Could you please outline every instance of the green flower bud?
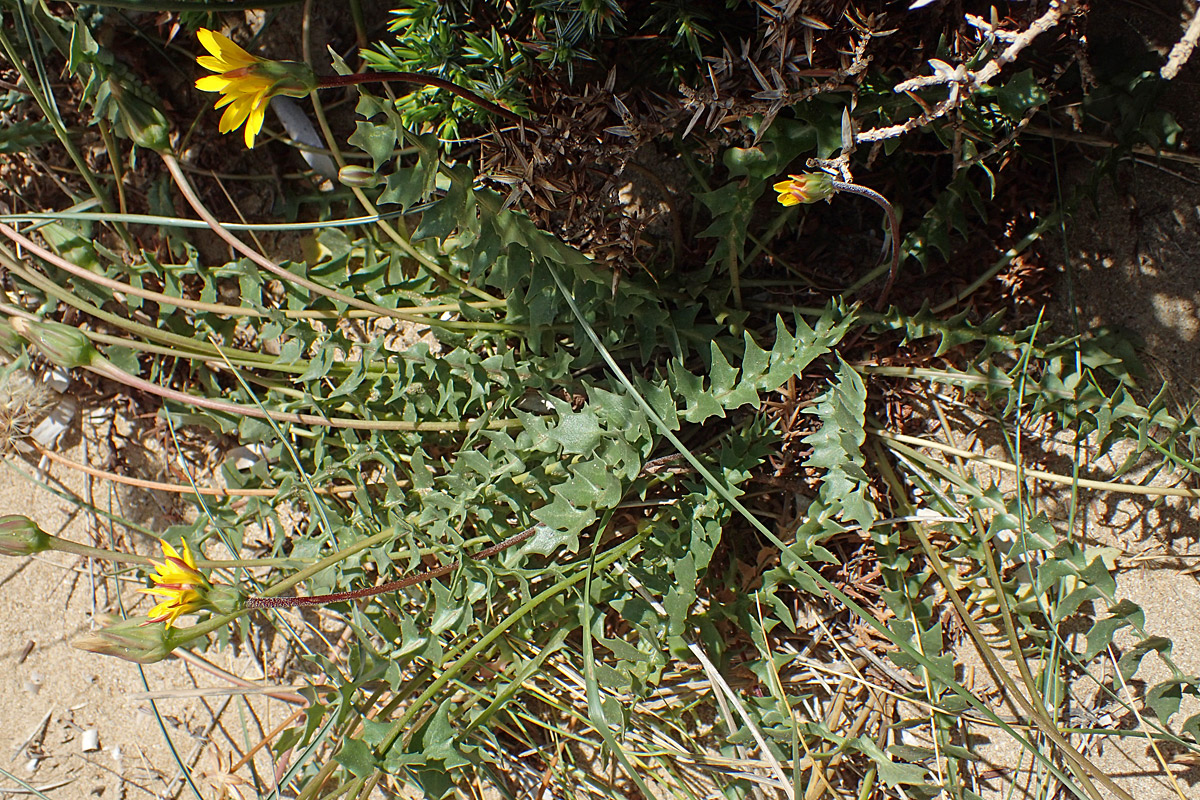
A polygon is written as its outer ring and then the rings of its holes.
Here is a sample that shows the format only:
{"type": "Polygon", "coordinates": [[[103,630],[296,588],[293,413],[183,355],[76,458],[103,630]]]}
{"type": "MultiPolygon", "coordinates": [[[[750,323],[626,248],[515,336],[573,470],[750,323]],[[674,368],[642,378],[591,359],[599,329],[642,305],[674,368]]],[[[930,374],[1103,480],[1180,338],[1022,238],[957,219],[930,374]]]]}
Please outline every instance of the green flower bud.
{"type": "Polygon", "coordinates": [[[169,135],[170,126],[164,114],[157,108],[128,89],[115,78],[109,77],[109,85],[111,96],[118,106],[119,112],[118,120],[131,140],[137,145],[159,153],[166,153],[171,150],[169,135]]]}
{"type": "Polygon", "coordinates": [[[781,205],[788,206],[799,204],[809,204],[828,199],[834,192],[833,181],[831,176],[825,173],[807,173],[798,175],[789,175],[788,180],[775,183],[773,189],[780,194],[777,199],[781,205]]]}
{"type": "Polygon", "coordinates": [[[32,322],[21,319],[15,319],[11,322],[15,330],[36,346],[41,353],[53,363],[67,369],[91,365],[100,356],[85,334],[76,328],[58,322],[32,322]]]}
{"type": "Polygon", "coordinates": [[[18,515],[7,515],[0,517],[0,555],[13,556],[27,556],[51,549],[51,537],[35,523],[26,517],[18,515]]]}
{"type": "Polygon", "coordinates": [[[155,663],[166,658],[174,650],[172,629],[159,625],[146,625],[144,621],[137,619],[125,620],[109,615],[101,615],[96,618],[103,625],[96,630],[75,639],[72,644],[75,648],[89,652],[117,657],[125,660],[143,664],[155,663]]]}
{"type": "Polygon", "coordinates": [[[338,175],[340,183],[347,186],[361,188],[369,188],[378,185],[382,180],[374,170],[363,166],[347,165],[340,169],[338,175]]]}

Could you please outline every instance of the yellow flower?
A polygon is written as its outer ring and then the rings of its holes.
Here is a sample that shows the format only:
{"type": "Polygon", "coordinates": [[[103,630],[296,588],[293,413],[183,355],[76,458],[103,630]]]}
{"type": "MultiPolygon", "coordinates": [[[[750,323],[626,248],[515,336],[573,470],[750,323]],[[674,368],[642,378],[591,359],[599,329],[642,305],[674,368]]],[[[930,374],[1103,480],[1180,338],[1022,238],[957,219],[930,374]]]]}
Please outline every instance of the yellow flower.
{"type": "Polygon", "coordinates": [[[773,189],[780,194],[777,199],[780,204],[786,206],[793,206],[797,204],[811,204],[828,198],[833,194],[834,190],[831,177],[824,173],[809,173],[797,175],[789,175],[787,180],[775,183],[773,189]]]}
{"type": "Polygon", "coordinates": [[[276,95],[299,97],[307,95],[316,85],[316,80],[310,68],[301,63],[272,61],[253,56],[222,34],[206,29],[199,29],[196,36],[211,55],[198,57],[199,65],[218,74],[202,77],[196,81],[196,87],[203,91],[218,92],[222,95],[213,108],[226,107],[219,124],[220,132],[225,133],[233,131],[244,124],[244,137],[247,148],[253,148],[256,135],[262,130],[269,99],[276,95]]]}
{"type": "Polygon", "coordinates": [[[193,613],[211,605],[207,598],[207,592],[213,586],[200,571],[186,541],[184,542],[182,555],[166,542],[160,541],[166,562],[154,562],[157,574],[149,576],[156,585],[152,588],[138,590],[144,593],[166,598],[149,611],[147,624],[163,622],[167,628],[172,627],[180,616],[193,613]]]}

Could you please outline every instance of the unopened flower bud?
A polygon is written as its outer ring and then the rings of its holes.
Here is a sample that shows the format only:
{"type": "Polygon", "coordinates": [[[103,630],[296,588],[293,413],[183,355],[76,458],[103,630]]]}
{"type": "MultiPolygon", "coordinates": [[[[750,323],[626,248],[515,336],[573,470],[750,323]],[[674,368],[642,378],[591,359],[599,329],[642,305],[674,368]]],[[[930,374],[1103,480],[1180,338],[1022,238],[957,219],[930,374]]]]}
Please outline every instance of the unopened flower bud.
{"type": "Polygon", "coordinates": [[[110,94],[118,106],[119,114],[118,120],[131,140],[137,145],[159,153],[166,153],[170,151],[169,131],[171,126],[163,113],[148,101],[127,88],[115,78],[110,77],[109,82],[110,94]]]}
{"type": "Polygon", "coordinates": [[[789,179],[774,184],[773,189],[779,193],[778,201],[781,205],[788,206],[799,204],[809,204],[828,199],[834,192],[832,177],[825,173],[807,173],[798,175],[789,175],[789,179]]]}
{"type": "Polygon", "coordinates": [[[173,650],[171,629],[160,625],[146,626],[144,620],[134,619],[125,620],[109,615],[101,615],[96,618],[103,625],[96,630],[75,639],[71,644],[78,649],[103,655],[114,656],[125,660],[144,664],[155,663],[166,658],[173,650]]]}
{"type": "Polygon", "coordinates": [[[0,517],[0,555],[13,556],[26,556],[45,551],[51,548],[51,537],[35,523],[26,517],[18,515],[8,515],[0,517]]]}
{"type": "Polygon", "coordinates": [[[13,328],[30,342],[35,345],[42,354],[53,363],[67,369],[90,365],[100,356],[85,334],[77,328],[57,322],[32,322],[18,318],[12,321],[13,328]]]}
{"type": "Polygon", "coordinates": [[[380,183],[381,179],[375,171],[366,167],[354,165],[348,165],[341,168],[338,174],[339,182],[346,186],[360,188],[370,188],[380,183]]]}

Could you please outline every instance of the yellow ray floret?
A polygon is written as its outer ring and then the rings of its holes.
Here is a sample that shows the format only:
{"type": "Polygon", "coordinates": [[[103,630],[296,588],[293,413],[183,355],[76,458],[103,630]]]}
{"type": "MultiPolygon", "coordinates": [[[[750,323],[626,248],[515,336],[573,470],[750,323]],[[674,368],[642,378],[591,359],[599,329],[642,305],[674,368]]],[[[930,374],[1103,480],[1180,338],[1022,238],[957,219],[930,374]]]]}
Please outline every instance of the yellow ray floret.
{"type": "Polygon", "coordinates": [[[780,195],[777,199],[780,204],[786,206],[791,206],[799,204],[800,200],[792,191],[792,180],[786,180],[774,184],[773,189],[780,195]]]}
{"type": "Polygon", "coordinates": [[[207,603],[198,592],[190,589],[184,589],[176,591],[159,590],[140,590],[144,592],[169,595],[167,599],[159,603],[150,610],[146,624],[151,624],[161,622],[167,627],[172,627],[180,616],[193,613],[206,607],[207,603]]]}
{"type": "Polygon", "coordinates": [[[827,199],[833,194],[834,189],[831,177],[824,173],[807,173],[796,175],[789,175],[787,180],[774,183],[773,188],[778,194],[777,201],[784,206],[793,206],[799,204],[809,204],[827,199]]]}
{"type": "Polygon", "coordinates": [[[201,573],[186,541],[184,542],[182,555],[165,541],[161,541],[165,562],[153,562],[157,573],[149,576],[156,585],[152,588],[142,588],[140,592],[164,598],[149,613],[146,624],[162,622],[168,627],[172,626],[181,615],[193,613],[210,605],[206,597],[207,591],[212,588],[207,578],[201,573]]]}
{"type": "Polygon", "coordinates": [[[250,54],[227,37],[219,33],[203,28],[198,30],[197,37],[203,46],[212,55],[198,57],[197,62],[203,67],[214,72],[223,73],[246,67],[263,60],[250,54]]]}
{"type": "Polygon", "coordinates": [[[221,133],[228,133],[244,125],[244,137],[247,147],[253,148],[255,138],[263,126],[267,107],[272,97],[280,94],[295,97],[303,96],[315,87],[315,79],[306,65],[289,62],[277,62],[253,56],[222,34],[201,28],[196,35],[210,55],[197,58],[199,65],[217,74],[202,77],[196,81],[196,87],[202,91],[217,92],[222,95],[213,108],[226,107],[219,124],[221,133]]]}

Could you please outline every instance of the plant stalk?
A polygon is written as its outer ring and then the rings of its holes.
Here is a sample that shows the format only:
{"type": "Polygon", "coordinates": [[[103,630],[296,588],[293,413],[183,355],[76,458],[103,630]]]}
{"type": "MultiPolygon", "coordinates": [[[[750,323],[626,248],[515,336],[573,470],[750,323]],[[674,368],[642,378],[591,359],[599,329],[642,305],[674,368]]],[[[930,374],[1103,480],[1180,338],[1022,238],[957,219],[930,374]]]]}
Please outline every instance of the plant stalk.
{"type": "MultiPolygon", "coordinates": [[[[244,606],[249,609],[308,607],[354,600],[392,592],[446,575],[458,569],[462,562],[458,559],[448,564],[376,586],[342,592],[320,595],[301,597],[255,596],[247,599],[244,606]]],[[[533,526],[494,545],[469,556],[473,561],[488,558],[533,536],[540,526],[533,526]]]]}
{"type": "Polygon", "coordinates": [[[348,86],[369,83],[378,83],[399,82],[433,87],[443,89],[507,120],[518,125],[524,121],[522,117],[466,88],[447,80],[428,75],[408,72],[383,73],[368,72],[345,75],[322,76],[318,80],[318,88],[327,88],[348,86]]]}

